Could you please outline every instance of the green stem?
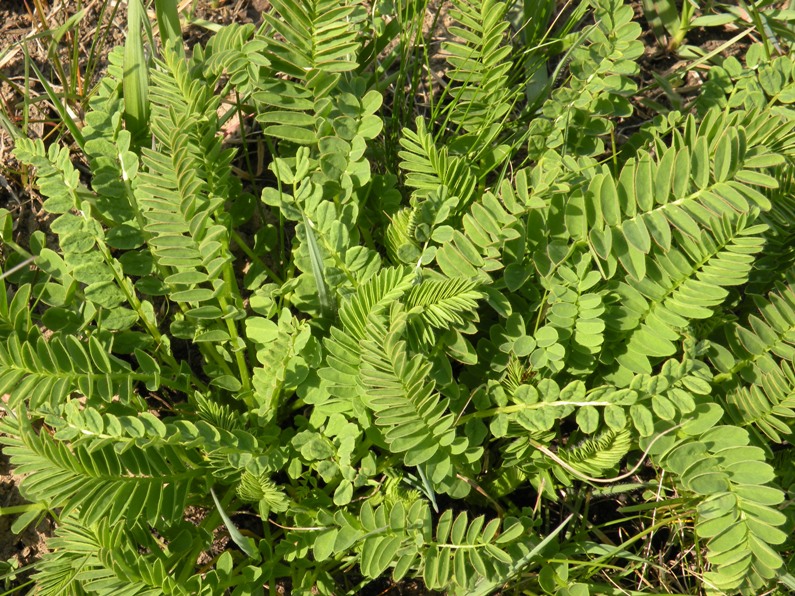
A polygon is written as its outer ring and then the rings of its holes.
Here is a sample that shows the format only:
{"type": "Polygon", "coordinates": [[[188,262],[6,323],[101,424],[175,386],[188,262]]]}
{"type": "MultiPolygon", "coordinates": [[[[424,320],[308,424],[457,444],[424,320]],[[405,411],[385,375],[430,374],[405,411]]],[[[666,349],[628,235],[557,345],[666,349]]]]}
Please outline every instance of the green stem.
{"type": "MultiPolygon", "coordinates": [[[[244,355],[245,343],[243,339],[239,337],[237,327],[234,320],[230,317],[225,317],[228,332],[229,332],[233,348],[232,350],[234,354],[244,392],[250,391],[251,387],[250,377],[246,360],[244,355]]],[[[229,305],[225,297],[219,297],[218,300],[222,310],[225,314],[229,309],[229,305]]]]}
{"type": "Polygon", "coordinates": [[[267,274],[273,281],[279,285],[283,285],[284,281],[281,277],[259,258],[259,256],[247,245],[236,231],[232,231],[231,234],[232,239],[235,243],[246,255],[252,262],[256,262],[267,274]]]}
{"type": "Polygon", "coordinates": [[[471,419],[477,419],[491,417],[500,414],[508,414],[528,410],[541,409],[551,407],[571,406],[575,407],[598,406],[609,406],[612,402],[604,401],[555,401],[553,402],[538,402],[530,404],[517,404],[510,406],[505,406],[492,408],[471,413],[461,417],[458,424],[464,424],[471,419]]]}
{"type": "Polygon", "coordinates": [[[672,39],[669,45],[670,50],[677,50],[682,44],[686,36],[690,29],[693,12],[694,9],[688,0],[684,0],[681,14],[679,27],[672,39]]]}
{"type": "Polygon", "coordinates": [[[179,366],[176,360],[170,352],[161,348],[164,344],[163,337],[158,328],[148,317],[143,309],[142,303],[137,296],[130,280],[118,271],[116,266],[116,261],[110,253],[106,245],[102,242],[96,242],[106,263],[110,268],[117,284],[124,293],[128,303],[135,311],[149,333],[156,343],[167,364],[176,370],[179,366]]]}
{"type": "Polygon", "coordinates": [[[33,255],[28,251],[23,248],[11,239],[3,239],[2,241],[4,245],[9,247],[22,257],[27,260],[28,259],[35,259],[34,255],[33,255]]]}
{"type": "Polygon", "coordinates": [[[37,510],[44,511],[45,509],[43,505],[36,503],[29,503],[25,504],[5,507],[0,507],[0,516],[9,515],[15,515],[28,512],[28,511],[37,510]]]}
{"type": "MultiPolygon", "coordinates": [[[[161,348],[164,344],[162,335],[155,322],[149,321],[143,310],[142,302],[138,298],[131,281],[118,270],[116,266],[117,262],[103,242],[98,242],[105,261],[110,268],[118,285],[125,294],[127,301],[143,322],[145,327],[156,343],[167,364],[176,371],[180,369],[179,364],[169,350],[165,350],[161,348]]],[[[136,220],[146,240],[150,235],[145,230],[146,222],[140,209],[129,179],[123,165],[123,159],[119,156],[126,197],[135,214],[136,220]]],[[[231,373],[226,363],[216,351],[200,343],[200,350],[205,355],[215,360],[218,365],[231,373]]],[[[86,220],[91,221],[90,203],[81,202],[78,196],[74,192],[74,200],[83,213],[86,220]]],[[[168,271],[154,259],[162,280],[167,277],[168,271]]],[[[192,375],[192,383],[198,387],[205,387],[203,383],[192,375]]],[[[187,310],[185,304],[179,302],[179,306],[183,313],[187,310]]]]}
{"type": "MultiPolygon", "coordinates": [[[[226,323],[227,329],[230,335],[232,347],[242,386],[244,393],[248,393],[251,388],[251,383],[248,366],[245,357],[246,343],[239,335],[235,319],[231,315],[231,311],[233,307],[227,300],[227,296],[219,295],[218,301],[223,313],[223,317],[226,323]]],[[[227,241],[226,246],[226,252],[230,255],[230,259],[226,262],[222,273],[226,287],[231,292],[233,297],[239,300],[241,295],[233,268],[231,254],[227,241]]],[[[234,231],[232,235],[234,238],[234,231]]]]}

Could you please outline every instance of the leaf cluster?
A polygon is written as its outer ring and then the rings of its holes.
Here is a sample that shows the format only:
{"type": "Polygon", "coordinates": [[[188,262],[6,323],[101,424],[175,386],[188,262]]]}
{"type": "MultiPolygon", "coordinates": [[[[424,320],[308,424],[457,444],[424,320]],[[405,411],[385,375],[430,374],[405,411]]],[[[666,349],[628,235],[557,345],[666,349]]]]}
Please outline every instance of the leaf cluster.
{"type": "Polygon", "coordinates": [[[544,594],[612,593],[655,580],[682,592],[758,594],[787,579],[795,519],[791,449],[795,411],[795,292],[791,173],[795,158],[791,55],[770,59],[758,47],[742,62],[718,58],[691,110],[660,113],[616,147],[617,127],[634,112],[641,29],[622,0],[589,0],[559,16],[548,2],[549,30],[528,16],[515,30],[510,2],[454,0],[444,80],[427,112],[407,116],[396,104],[409,71],[395,60],[423,43],[405,32],[421,7],[333,0],[273,1],[260,26],[229,24],[187,57],[171,36],[144,65],[146,110],[134,126],[124,118],[133,100],[123,81],[130,57],[116,49],[87,109],[78,147],[19,138],[14,154],[34,175],[55,241],[36,232],[24,248],[16,242],[9,212],[0,210],[0,237],[8,256],[0,284],[0,440],[22,480],[21,492],[36,505],[15,522],[17,531],[46,513],[59,525],[33,577],[42,594],[260,594],[289,583],[294,594],[358,593],[372,580],[418,578],[432,591],[484,595],[513,585],[544,594]],[[687,562],[675,571],[651,564],[654,533],[666,526],[687,562]],[[233,117],[242,123],[239,148],[222,134],[233,117]],[[612,507],[618,523],[588,514],[592,502],[612,507]],[[213,545],[219,527],[231,539],[219,554],[213,545]],[[12,270],[22,257],[34,265],[12,270]]]}

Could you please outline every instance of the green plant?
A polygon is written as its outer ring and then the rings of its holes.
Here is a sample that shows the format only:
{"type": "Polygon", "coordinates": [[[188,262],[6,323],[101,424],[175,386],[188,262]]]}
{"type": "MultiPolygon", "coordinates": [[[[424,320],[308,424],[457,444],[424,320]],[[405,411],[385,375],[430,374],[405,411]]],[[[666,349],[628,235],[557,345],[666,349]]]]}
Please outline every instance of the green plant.
{"type": "MultiPolygon", "coordinates": [[[[420,577],[427,587],[453,594],[487,594],[502,588],[557,594],[622,593],[660,578],[666,591],[756,594],[787,577],[784,558],[792,553],[791,455],[795,293],[791,270],[789,173],[795,154],[795,120],[777,105],[789,83],[781,60],[737,67],[727,60],[690,114],[672,112],[644,125],[621,149],[615,145],[618,118],[632,115],[640,31],[629,7],[616,0],[593,0],[593,21],[579,29],[546,93],[526,94],[527,82],[508,74],[527,57],[510,43],[506,2],[455,2],[447,86],[424,117],[384,116],[378,55],[394,32],[384,5],[330,0],[277,1],[260,27],[230,24],[187,58],[171,35],[131,92],[128,52],[116,50],[86,114],[78,145],[91,173],[85,185],[66,145],[19,138],[14,155],[34,171],[58,250],[39,231],[20,247],[7,211],[0,212],[0,234],[8,255],[0,288],[0,394],[7,395],[0,440],[23,480],[21,491],[34,505],[24,522],[47,510],[59,526],[33,576],[41,593],[215,594],[356,593],[374,579],[420,577]],[[251,133],[267,150],[268,172],[251,187],[237,175],[240,156],[218,134],[230,112],[257,125],[251,133]],[[693,556],[678,574],[648,563],[655,533],[670,529],[693,556]],[[614,494],[624,494],[620,533],[588,509],[614,494]],[[741,90],[745,78],[759,80],[765,96],[741,90]],[[213,546],[216,529],[224,527],[231,543],[213,546]],[[32,256],[36,267],[12,268],[32,256]]],[[[410,1],[395,8],[395,18],[411,21],[425,4],[410,1]]],[[[425,42],[393,51],[409,54],[425,42]]]]}
{"type": "Polygon", "coordinates": [[[686,0],[681,4],[681,9],[678,9],[676,3],[672,0],[659,1],[653,0],[643,0],[642,4],[644,15],[651,26],[655,36],[661,45],[667,36],[668,40],[665,45],[669,51],[675,51],[682,45],[689,30],[698,24],[695,20],[695,11],[698,7],[697,3],[686,0]]]}
{"type": "Polygon", "coordinates": [[[703,54],[702,50],[694,46],[683,46],[684,42],[689,32],[697,28],[720,27],[730,24],[740,28],[752,28],[761,36],[767,58],[786,53],[792,39],[793,31],[791,23],[795,16],[790,3],[782,3],[769,0],[742,1],[729,3],[719,2],[698,3],[693,0],[684,0],[679,8],[674,0],[643,0],[642,5],[644,15],[660,45],[683,56],[692,57],[703,54]]]}

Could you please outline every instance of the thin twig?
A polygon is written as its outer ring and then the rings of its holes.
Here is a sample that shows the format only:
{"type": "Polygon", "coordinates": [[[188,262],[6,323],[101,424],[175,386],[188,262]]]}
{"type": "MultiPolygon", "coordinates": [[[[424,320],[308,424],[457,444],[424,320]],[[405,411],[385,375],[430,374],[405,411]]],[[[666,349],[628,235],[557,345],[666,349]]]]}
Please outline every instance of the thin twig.
{"type": "Polygon", "coordinates": [[[4,279],[8,276],[32,263],[36,257],[32,256],[27,259],[4,272],[0,276],[0,280],[4,279]]]}
{"type": "Polygon", "coordinates": [[[637,464],[629,472],[613,478],[607,479],[594,478],[581,473],[547,448],[531,439],[529,441],[532,446],[546,455],[554,461],[579,478],[586,481],[597,483],[610,484],[631,477],[641,467],[654,444],[661,438],[667,434],[682,427],[685,423],[681,423],[661,433],[654,438],[643,453],[637,464]]]}

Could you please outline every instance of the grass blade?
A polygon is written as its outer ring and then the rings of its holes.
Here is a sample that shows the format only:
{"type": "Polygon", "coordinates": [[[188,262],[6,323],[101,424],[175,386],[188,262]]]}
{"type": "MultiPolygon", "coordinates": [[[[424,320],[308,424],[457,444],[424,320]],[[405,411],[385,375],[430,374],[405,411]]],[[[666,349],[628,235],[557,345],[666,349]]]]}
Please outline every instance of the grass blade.
{"type": "Polygon", "coordinates": [[[61,97],[57,94],[36,65],[34,61],[30,60],[30,64],[59,116],[66,125],[79,148],[84,150],[84,140],[81,131],[76,122],[70,113],[61,97]]]}
{"type": "Polygon", "coordinates": [[[141,0],[130,0],[128,7],[128,29],[127,38],[125,43],[123,88],[124,98],[124,116],[127,129],[139,143],[147,133],[149,116],[148,85],[148,75],[142,35],[142,28],[145,15],[141,0]]]}
{"type": "Polygon", "coordinates": [[[177,6],[175,0],[155,0],[155,10],[161,41],[164,47],[173,46],[180,56],[184,58],[184,51],[182,34],[177,6]]]}
{"type": "Polygon", "coordinates": [[[304,214],[303,221],[307,239],[309,253],[313,275],[315,277],[322,316],[325,318],[330,316],[333,310],[323,274],[323,259],[313,231],[313,225],[309,219],[304,214]]]}
{"type": "Polygon", "coordinates": [[[508,572],[503,576],[493,580],[483,578],[471,593],[472,596],[485,596],[491,593],[500,586],[506,583],[513,578],[539,554],[547,544],[553,540],[565,527],[573,517],[572,513],[566,518],[557,527],[525,555],[511,563],[508,572]]]}
{"type": "Polygon", "coordinates": [[[240,532],[226,513],[217,497],[211,488],[210,492],[221,517],[230,534],[230,537],[236,545],[240,547],[246,555],[256,560],[260,560],[260,555],[252,539],[245,536],[240,532]]]}

